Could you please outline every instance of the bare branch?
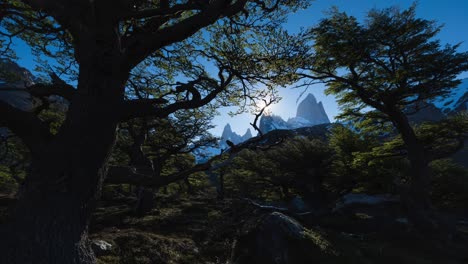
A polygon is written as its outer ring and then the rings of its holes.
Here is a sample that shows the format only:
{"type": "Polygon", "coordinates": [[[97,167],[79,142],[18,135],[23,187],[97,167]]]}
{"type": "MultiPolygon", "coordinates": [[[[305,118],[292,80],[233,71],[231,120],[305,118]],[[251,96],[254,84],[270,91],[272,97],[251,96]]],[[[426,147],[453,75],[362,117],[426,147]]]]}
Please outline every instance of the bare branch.
{"type": "Polygon", "coordinates": [[[266,108],[270,106],[270,105],[276,101],[276,98],[270,98],[270,100],[268,101],[265,99],[263,99],[264,105],[259,112],[260,113],[255,114],[254,122],[249,124],[255,129],[253,130],[255,130],[259,133],[260,137],[263,137],[263,133],[259,128],[257,125],[258,120],[263,114],[266,108]]]}

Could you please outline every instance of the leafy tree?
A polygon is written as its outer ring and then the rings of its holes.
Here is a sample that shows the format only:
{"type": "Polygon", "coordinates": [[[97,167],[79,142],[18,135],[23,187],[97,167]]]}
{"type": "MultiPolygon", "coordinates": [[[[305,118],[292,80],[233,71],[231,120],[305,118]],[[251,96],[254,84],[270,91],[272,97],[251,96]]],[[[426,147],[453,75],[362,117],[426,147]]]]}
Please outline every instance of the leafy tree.
{"type": "MultiPolygon", "coordinates": [[[[137,120],[129,121],[123,124],[119,132],[117,143],[113,153],[114,163],[118,165],[126,163],[135,169],[137,173],[148,174],[154,179],[154,184],[148,183],[139,185],[137,212],[142,214],[152,209],[154,194],[155,190],[176,181],[183,180],[189,185],[188,177],[197,171],[192,170],[189,174],[180,173],[186,170],[191,170],[194,166],[194,157],[190,154],[200,147],[211,146],[216,143],[216,139],[207,131],[212,127],[211,123],[212,113],[198,109],[192,109],[190,110],[180,111],[166,119],[144,120],[137,120]],[[167,177],[165,181],[160,181],[161,177],[167,177]],[[187,164],[189,158],[192,161],[187,164]]],[[[109,183],[113,182],[112,174],[109,174],[106,181],[109,183]]]]}
{"type": "Polygon", "coordinates": [[[309,205],[317,209],[318,207],[323,206],[326,198],[325,187],[325,182],[330,175],[331,171],[331,163],[332,151],[327,144],[317,139],[301,138],[288,139],[286,142],[265,151],[258,150],[258,151],[247,150],[241,153],[236,159],[225,176],[229,185],[228,188],[235,191],[239,191],[243,196],[252,197],[260,197],[264,199],[280,199],[288,200],[294,194],[301,196],[309,205]]]}
{"type": "Polygon", "coordinates": [[[409,189],[404,197],[409,210],[411,220],[420,228],[433,230],[438,228],[429,198],[429,182],[431,171],[429,166],[430,158],[423,143],[417,136],[407,116],[407,110],[441,96],[446,96],[461,82],[455,78],[459,73],[468,70],[468,53],[457,53],[458,45],[441,46],[440,41],[434,39],[441,27],[433,21],[416,18],[414,5],[410,8],[402,11],[395,8],[380,10],[373,10],[369,12],[365,23],[359,23],[357,19],[335,9],[328,18],[324,19],[304,35],[314,40],[309,50],[305,50],[309,56],[304,62],[297,73],[300,77],[323,81],[327,84],[327,92],[336,96],[343,111],[342,117],[357,120],[372,120],[372,124],[392,125],[401,136],[405,146],[410,164],[410,182],[409,189]]]}
{"type": "Polygon", "coordinates": [[[431,197],[437,207],[445,209],[453,209],[464,210],[468,201],[468,170],[467,168],[455,163],[449,159],[434,160],[430,165],[434,173],[434,176],[432,180],[431,197]]]}
{"type": "Polygon", "coordinates": [[[360,181],[360,178],[362,171],[355,167],[356,153],[369,151],[372,147],[377,145],[376,139],[363,133],[359,133],[351,128],[339,125],[331,128],[328,138],[330,147],[333,149],[334,153],[333,165],[334,171],[334,181],[333,186],[335,186],[337,192],[348,192],[354,189],[360,181]]]}
{"type": "Polygon", "coordinates": [[[50,127],[33,112],[22,111],[0,101],[0,125],[8,127],[29,149],[31,157],[30,170],[18,194],[18,201],[12,210],[10,223],[2,226],[0,246],[2,260],[8,263],[94,263],[95,259],[88,243],[88,225],[107,172],[112,170],[107,165],[120,123],[136,118],[166,118],[179,110],[197,108],[211,104],[225,105],[240,102],[243,94],[253,98],[258,94],[255,84],[260,82],[270,89],[275,85],[269,81],[272,64],[266,63],[275,59],[270,53],[262,53],[262,47],[257,40],[267,36],[279,27],[289,12],[307,5],[309,1],[257,0],[171,1],[110,0],[88,1],[77,0],[64,2],[49,0],[2,0],[0,23],[2,29],[0,49],[5,47],[11,37],[18,37],[25,41],[42,62],[40,70],[55,72],[61,79],[53,78],[47,83],[39,83],[27,89],[33,94],[61,96],[70,103],[63,122],[55,134],[51,132],[50,127]],[[141,75],[145,77],[138,80],[149,83],[144,89],[154,89],[159,92],[149,97],[128,96],[129,80],[132,74],[141,75]]]}

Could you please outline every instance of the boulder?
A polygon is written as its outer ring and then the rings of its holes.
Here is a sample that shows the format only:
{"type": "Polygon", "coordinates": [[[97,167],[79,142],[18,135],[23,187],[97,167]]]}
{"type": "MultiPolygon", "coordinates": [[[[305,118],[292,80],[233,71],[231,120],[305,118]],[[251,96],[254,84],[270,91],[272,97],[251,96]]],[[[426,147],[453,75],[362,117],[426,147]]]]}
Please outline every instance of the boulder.
{"type": "Polygon", "coordinates": [[[402,230],[406,225],[403,219],[407,216],[401,204],[399,196],[388,194],[374,194],[376,195],[351,193],[345,195],[339,199],[330,213],[318,222],[321,226],[349,233],[362,233],[367,234],[377,232],[391,233],[397,230],[402,230]]]}
{"type": "Polygon", "coordinates": [[[309,208],[301,197],[295,196],[288,202],[288,209],[289,207],[291,211],[301,213],[305,212],[310,211],[310,208],[309,208]]]}
{"type": "Polygon", "coordinates": [[[336,204],[334,211],[342,210],[347,207],[359,206],[359,205],[363,206],[368,205],[368,206],[377,205],[392,204],[400,202],[400,197],[389,194],[384,194],[372,195],[364,194],[350,193],[343,196],[336,204]]]}
{"type": "Polygon", "coordinates": [[[96,256],[101,256],[106,255],[110,253],[112,249],[112,245],[109,243],[103,240],[92,240],[91,242],[91,246],[96,256]]]}
{"type": "Polygon", "coordinates": [[[333,263],[332,260],[337,260],[338,254],[331,244],[320,231],[307,229],[294,219],[279,212],[275,212],[253,219],[245,224],[240,234],[234,243],[229,264],[295,264],[318,263],[333,263]]]}

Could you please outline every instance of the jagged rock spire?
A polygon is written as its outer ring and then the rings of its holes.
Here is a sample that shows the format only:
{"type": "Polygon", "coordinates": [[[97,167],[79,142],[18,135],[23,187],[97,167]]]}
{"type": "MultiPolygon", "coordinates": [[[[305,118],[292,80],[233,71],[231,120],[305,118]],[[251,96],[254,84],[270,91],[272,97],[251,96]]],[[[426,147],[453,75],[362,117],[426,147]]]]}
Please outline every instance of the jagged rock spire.
{"type": "Polygon", "coordinates": [[[329,119],[324,109],[322,102],[318,102],[313,94],[309,93],[305,99],[300,103],[297,109],[296,117],[303,118],[307,120],[313,125],[317,124],[330,123],[329,119]]]}

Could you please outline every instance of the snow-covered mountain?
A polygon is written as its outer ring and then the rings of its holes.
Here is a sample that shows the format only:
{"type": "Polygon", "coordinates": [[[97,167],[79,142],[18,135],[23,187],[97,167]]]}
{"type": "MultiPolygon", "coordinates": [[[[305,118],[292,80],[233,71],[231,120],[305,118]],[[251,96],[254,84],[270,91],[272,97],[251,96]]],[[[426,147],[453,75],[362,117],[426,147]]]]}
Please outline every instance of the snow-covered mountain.
{"type": "Polygon", "coordinates": [[[301,118],[306,120],[313,125],[330,123],[329,119],[324,109],[322,102],[317,102],[317,101],[313,94],[309,93],[305,99],[299,104],[297,109],[296,118],[301,118]]]}
{"type": "Polygon", "coordinates": [[[433,104],[438,108],[445,114],[449,115],[461,111],[468,110],[468,78],[464,78],[466,79],[461,80],[461,84],[457,86],[457,87],[453,89],[451,94],[445,98],[439,98],[435,100],[433,104]]]}
{"type": "MultiPolygon", "coordinates": [[[[461,80],[461,84],[454,88],[453,88],[451,93],[445,97],[440,97],[436,98],[430,102],[419,105],[420,110],[413,114],[409,116],[410,120],[416,123],[427,121],[438,121],[448,116],[464,111],[468,111],[468,78],[464,78],[466,79],[461,80]]],[[[407,110],[412,113],[414,109],[410,108],[407,110]]]]}
{"type": "Polygon", "coordinates": [[[226,124],[223,130],[222,137],[221,135],[221,140],[220,144],[223,145],[228,140],[236,144],[243,142],[251,138],[252,136],[250,129],[247,129],[247,130],[243,136],[242,134],[242,136],[232,131],[230,124],[228,124],[230,123],[226,124]]]}
{"type": "Polygon", "coordinates": [[[11,61],[7,60],[0,60],[0,100],[5,102],[19,109],[27,111],[31,110],[34,106],[34,99],[26,89],[26,87],[33,85],[35,82],[35,78],[30,71],[22,67],[11,61]]]}
{"type": "Polygon", "coordinates": [[[260,131],[262,131],[262,133],[266,133],[273,130],[282,129],[291,129],[290,125],[279,116],[275,115],[264,115],[260,118],[259,127],[260,131]]]}
{"type": "Polygon", "coordinates": [[[219,154],[224,150],[228,149],[229,147],[225,141],[230,141],[236,145],[245,141],[253,137],[250,128],[242,136],[232,131],[231,125],[229,123],[224,126],[222,135],[219,141],[218,146],[214,147],[213,146],[207,147],[203,147],[193,152],[198,163],[205,162],[209,158],[219,154]]]}
{"type": "Polygon", "coordinates": [[[322,102],[318,102],[313,94],[309,93],[303,101],[299,104],[297,109],[296,116],[285,121],[279,116],[275,115],[265,115],[261,117],[259,127],[262,132],[266,133],[273,130],[282,129],[294,129],[304,127],[308,127],[320,124],[326,124],[330,123],[329,119],[324,109],[322,102]]]}
{"type": "MultiPolygon", "coordinates": [[[[42,105],[44,99],[46,99],[50,108],[58,111],[65,112],[67,111],[69,103],[63,98],[59,96],[53,95],[41,99],[31,95],[27,88],[41,81],[28,70],[20,66],[16,63],[12,61],[4,59],[0,59],[0,101],[5,102],[14,107],[26,111],[31,111],[42,105]]],[[[0,135],[7,133],[8,129],[0,127],[0,135]]]]}

